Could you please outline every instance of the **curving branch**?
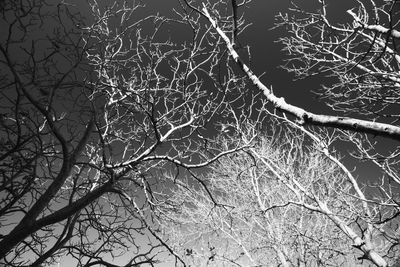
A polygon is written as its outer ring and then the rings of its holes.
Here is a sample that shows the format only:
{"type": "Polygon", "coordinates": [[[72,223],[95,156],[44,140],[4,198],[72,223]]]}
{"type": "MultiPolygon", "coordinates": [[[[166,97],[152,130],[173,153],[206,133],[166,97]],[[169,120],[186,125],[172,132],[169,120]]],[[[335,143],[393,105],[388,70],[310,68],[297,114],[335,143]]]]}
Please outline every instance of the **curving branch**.
{"type": "Polygon", "coordinates": [[[381,25],[371,25],[364,22],[351,10],[348,10],[347,13],[352,16],[354,20],[358,25],[360,27],[364,29],[370,30],[381,34],[388,34],[392,37],[398,39],[400,39],[400,31],[393,29],[387,28],[381,25]]]}
{"type": "Polygon", "coordinates": [[[217,24],[216,20],[212,18],[205,5],[203,8],[203,12],[209,21],[224,41],[229,52],[232,58],[251,81],[264,95],[271,104],[278,110],[295,117],[300,125],[311,125],[336,128],[344,130],[348,130],[356,132],[365,133],[390,138],[400,142],[400,127],[389,124],[372,121],[356,119],[349,117],[335,116],[316,114],[294,105],[287,103],[284,98],[278,97],[265,85],[264,85],[240,57],[229,38],[217,24]]]}

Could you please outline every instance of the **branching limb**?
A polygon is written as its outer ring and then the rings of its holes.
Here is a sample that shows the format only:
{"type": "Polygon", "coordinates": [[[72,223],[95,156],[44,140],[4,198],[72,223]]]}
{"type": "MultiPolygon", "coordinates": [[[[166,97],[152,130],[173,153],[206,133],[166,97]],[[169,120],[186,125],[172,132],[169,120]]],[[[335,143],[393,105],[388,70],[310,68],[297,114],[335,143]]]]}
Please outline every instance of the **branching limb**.
{"type": "Polygon", "coordinates": [[[208,12],[208,10],[204,6],[203,11],[212,25],[225,42],[230,54],[233,59],[252,82],[264,95],[271,104],[277,109],[287,114],[293,115],[297,119],[300,124],[326,127],[330,127],[358,132],[373,134],[373,135],[387,137],[395,140],[400,141],[400,127],[384,123],[355,119],[356,118],[334,116],[315,114],[293,105],[289,104],[282,98],[277,97],[268,87],[264,85],[245,63],[241,59],[239,55],[234,48],[230,40],[218,25],[208,12]]]}

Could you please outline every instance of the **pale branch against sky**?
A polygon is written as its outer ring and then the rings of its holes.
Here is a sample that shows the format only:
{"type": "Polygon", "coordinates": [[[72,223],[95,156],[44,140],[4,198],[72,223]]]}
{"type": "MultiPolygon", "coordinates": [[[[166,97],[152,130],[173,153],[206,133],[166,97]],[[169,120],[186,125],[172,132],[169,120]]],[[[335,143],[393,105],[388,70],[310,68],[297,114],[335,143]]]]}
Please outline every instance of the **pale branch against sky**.
{"type": "Polygon", "coordinates": [[[153,266],[263,266],[268,265],[305,266],[367,265],[385,267],[400,263],[400,238],[398,230],[400,215],[400,2],[393,0],[328,0],[292,1],[270,0],[90,0],[86,1],[2,0],[0,6],[0,266],[107,266],[114,267],[153,266]]]}

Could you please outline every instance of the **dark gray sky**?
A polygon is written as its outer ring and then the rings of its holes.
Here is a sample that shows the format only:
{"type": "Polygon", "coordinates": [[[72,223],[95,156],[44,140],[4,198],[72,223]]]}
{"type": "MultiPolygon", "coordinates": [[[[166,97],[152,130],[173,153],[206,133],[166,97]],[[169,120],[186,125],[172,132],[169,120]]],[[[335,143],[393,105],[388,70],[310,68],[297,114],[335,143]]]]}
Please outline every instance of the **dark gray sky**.
{"type": "MultiPolygon", "coordinates": [[[[270,30],[274,26],[275,16],[280,12],[285,13],[288,9],[290,0],[253,0],[251,4],[245,10],[245,19],[252,24],[239,38],[239,42],[243,46],[249,45],[251,47],[252,59],[251,66],[254,73],[259,75],[265,72],[262,80],[267,86],[272,85],[276,95],[285,97],[288,102],[299,106],[313,112],[326,114],[330,112],[323,103],[319,103],[313,96],[312,91],[320,88],[324,80],[320,77],[301,81],[293,81],[293,75],[289,74],[278,66],[284,63],[285,55],[281,50],[283,46],[275,41],[287,34],[283,29],[278,29],[270,30]]],[[[328,6],[329,16],[335,20],[341,21],[346,20],[347,15],[345,11],[355,5],[356,1],[352,0],[328,0],[328,6]]],[[[148,13],[158,12],[162,15],[168,16],[172,14],[172,9],[177,6],[178,0],[146,0],[148,6],[146,10],[148,13]]],[[[359,175],[369,178],[377,174],[371,174],[369,167],[359,166],[359,175]]],[[[308,0],[306,9],[319,4],[318,0],[308,0]]],[[[87,8],[87,5],[79,0],[69,0],[69,2],[74,2],[87,8]]],[[[68,266],[68,261],[63,261],[60,266],[68,266]]],[[[349,166],[356,162],[348,161],[349,166]]],[[[175,31],[173,34],[180,34],[175,31]]],[[[169,266],[167,264],[159,266],[169,266]]]]}

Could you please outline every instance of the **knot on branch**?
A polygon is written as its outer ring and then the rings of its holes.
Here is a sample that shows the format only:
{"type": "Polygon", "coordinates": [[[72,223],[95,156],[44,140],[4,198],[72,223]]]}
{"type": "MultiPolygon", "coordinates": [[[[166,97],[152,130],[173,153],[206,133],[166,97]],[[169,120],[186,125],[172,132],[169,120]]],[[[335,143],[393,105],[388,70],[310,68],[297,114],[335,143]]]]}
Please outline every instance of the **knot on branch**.
{"type": "Polygon", "coordinates": [[[358,244],[354,244],[352,245],[353,247],[361,250],[363,248],[361,247],[365,245],[365,243],[363,240],[362,242],[358,244]]]}
{"type": "Polygon", "coordinates": [[[297,118],[295,122],[300,125],[302,125],[306,124],[309,120],[309,115],[308,117],[307,113],[304,112],[300,117],[297,118]]]}

